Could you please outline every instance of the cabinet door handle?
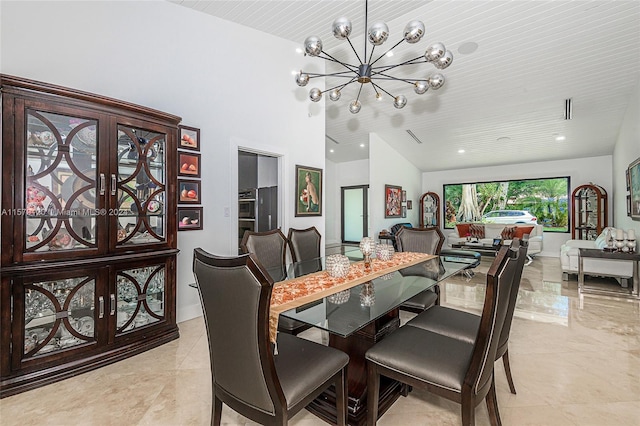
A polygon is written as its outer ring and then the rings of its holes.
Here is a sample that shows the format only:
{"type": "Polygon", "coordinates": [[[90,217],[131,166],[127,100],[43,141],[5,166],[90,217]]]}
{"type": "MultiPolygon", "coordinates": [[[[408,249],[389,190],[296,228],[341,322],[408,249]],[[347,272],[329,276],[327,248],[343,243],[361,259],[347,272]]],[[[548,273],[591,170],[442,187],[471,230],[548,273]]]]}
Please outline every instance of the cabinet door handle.
{"type": "Polygon", "coordinates": [[[110,296],[111,305],[110,303],[110,314],[112,317],[115,313],[116,305],[115,296],[116,295],[112,294],[110,296]]]}
{"type": "Polygon", "coordinates": [[[106,178],[104,173],[101,173],[100,176],[100,187],[99,194],[101,195],[105,195],[106,189],[106,178]]]}
{"type": "Polygon", "coordinates": [[[112,174],[111,177],[111,195],[116,195],[116,182],[117,184],[116,178],[116,174],[112,174]]]}
{"type": "Polygon", "coordinates": [[[100,296],[99,299],[99,319],[102,319],[104,316],[104,300],[103,296],[100,296]]]}

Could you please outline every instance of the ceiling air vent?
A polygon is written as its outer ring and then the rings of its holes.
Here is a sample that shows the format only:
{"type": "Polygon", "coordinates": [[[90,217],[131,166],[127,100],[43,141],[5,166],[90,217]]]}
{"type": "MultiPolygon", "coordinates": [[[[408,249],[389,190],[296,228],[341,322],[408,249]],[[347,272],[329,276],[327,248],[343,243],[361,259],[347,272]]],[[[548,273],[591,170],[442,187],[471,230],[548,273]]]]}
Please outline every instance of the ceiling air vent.
{"type": "Polygon", "coordinates": [[[418,144],[422,144],[422,141],[416,137],[416,136],[412,131],[407,129],[406,131],[418,144]]]}
{"type": "Polygon", "coordinates": [[[571,120],[572,118],[572,99],[570,98],[566,99],[565,100],[564,120],[571,120]]]}

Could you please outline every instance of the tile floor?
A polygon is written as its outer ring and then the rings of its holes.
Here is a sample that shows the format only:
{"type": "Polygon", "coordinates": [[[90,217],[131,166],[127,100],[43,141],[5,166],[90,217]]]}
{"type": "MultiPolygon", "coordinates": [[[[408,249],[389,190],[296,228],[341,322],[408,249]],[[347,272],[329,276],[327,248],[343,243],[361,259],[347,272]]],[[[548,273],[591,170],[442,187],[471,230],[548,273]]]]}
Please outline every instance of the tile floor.
{"type": "MultiPolygon", "coordinates": [[[[640,302],[595,296],[578,297],[575,278],[563,282],[559,262],[557,258],[537,258],[524,272],[510,340],[511,366],[518,394],[510,395],[501,362],[495,363],[499,406],[503,425],[596,425],[601,426],[640,425],[640,302]]],[[[210,424],[210,377],[207,341],[202,318],[179,323],[181,339],[121,362],[44,387],[0,400],[0,421],[2,425],[204,425],[210,424]]],[[[407,398],[400,398],[379,421],[378,425],[459,425],[459,406],[416,389],[407,398]]],[[[461,276],[450,278],[442,287],[443,305],[479,312],[482,303],[486,270],[491,262],[483,261],[470,282],[461,276]]],[[[254,425],[225,406],[221,421],[227,425],[254,425]]],[[[290,420],[292,425],[322,425],[326,424],[304,410],[290,420]]],[[[477,425],[489,425],[485,404],[477,407],[477,425]]],[[[302,335],[315,340],[322,338],[320,333],[311,329],[302,335]]]]}

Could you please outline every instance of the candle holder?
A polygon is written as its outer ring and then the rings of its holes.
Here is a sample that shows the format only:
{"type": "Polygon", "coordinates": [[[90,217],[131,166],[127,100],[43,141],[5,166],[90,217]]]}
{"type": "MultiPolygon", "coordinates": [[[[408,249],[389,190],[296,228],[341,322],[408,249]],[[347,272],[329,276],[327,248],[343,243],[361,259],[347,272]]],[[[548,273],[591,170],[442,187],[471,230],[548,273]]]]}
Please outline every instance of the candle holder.
{"type": "Polygon", "coordinates": [[[333,304],[337,304],[337,305],[346,303],[350,298],[350,290],[344,290],[328,296],[327,297],[327,301],[333,304]]]}
{"type": "Polygon", "coordinates": [[[629,250],[629,253],[635,253],[636,251],[636,240],[634,239],[628,239],[627,242],[627,246],[629,250]]]}
{"type": "Polygon", "coordinates": [[[327,256],[325,269],[330,276],[336,278],[340,278],[345,276],[348,274],[350,267],[350,262],[348,257],[344,255],[340,254],[335,254],[327,256]]]}
{"type": "Polygon", "coordinates": [[[615,241],[615,245],[618,253],[623,251],[623,247],[626,247],[626,244],[624,239],[616,239],[615,241]]]}
{"type": "Polygon", "coordinates": [[[382,261],[390,261],[393,256],[394,251],[393,246],[386,244],[385,244],[380,243],[376,245],[376,258],[382,261]]]}
{"type": "Polygon", "coordinates": [[[374,252],[375,248],[375,242],[373,238],[369,237],[365,237],[360,241],[359,247],[364,257],[364,264],[365,270],[369,270],[371,267],[371,256],[374,252]]]}

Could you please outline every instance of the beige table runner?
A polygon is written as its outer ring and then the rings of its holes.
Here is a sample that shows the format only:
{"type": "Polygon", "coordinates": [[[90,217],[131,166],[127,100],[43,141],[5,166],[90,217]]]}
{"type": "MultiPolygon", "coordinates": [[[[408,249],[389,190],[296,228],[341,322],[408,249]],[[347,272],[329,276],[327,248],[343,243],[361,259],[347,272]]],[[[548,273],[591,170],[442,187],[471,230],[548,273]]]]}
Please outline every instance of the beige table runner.
{"type": "Polygon", "coordinates": [[[279,314],[286,311],[315,301],[337,292],[345,290],[403,268],[411,266],[436,257],[435,255],[411,252],[400,252],[394,254],[393,258],[388,261],[373,259],[369,270],[365,270],[364,261],[352,263],[347,277],[337,278],[331,277],[326,271],[322,271],[292,279],[281,281],[274,284],[270,305],[270,340],[275,343],[277,336],[277,327],[279,314]]]}

